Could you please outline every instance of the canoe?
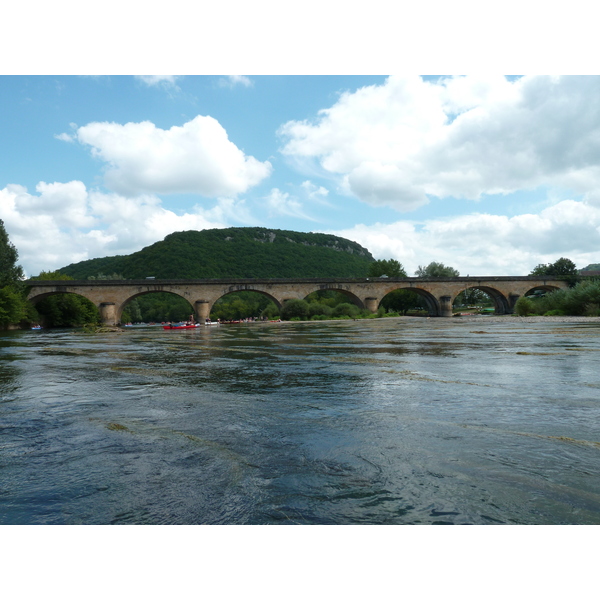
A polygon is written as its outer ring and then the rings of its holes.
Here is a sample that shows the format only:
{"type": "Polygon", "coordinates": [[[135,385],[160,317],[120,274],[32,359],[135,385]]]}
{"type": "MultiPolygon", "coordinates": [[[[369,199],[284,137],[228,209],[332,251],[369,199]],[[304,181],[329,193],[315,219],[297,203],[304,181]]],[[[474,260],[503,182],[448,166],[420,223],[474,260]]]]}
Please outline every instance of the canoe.
{"type": "Polygon", "coordinates": [[[167,325],[163,326],[164,331],[165,330],[173,330],[178,329],[176,330],[185,329],[194,329],[200,326],[200,324],[194,324],[192,325],[167,325]]]}

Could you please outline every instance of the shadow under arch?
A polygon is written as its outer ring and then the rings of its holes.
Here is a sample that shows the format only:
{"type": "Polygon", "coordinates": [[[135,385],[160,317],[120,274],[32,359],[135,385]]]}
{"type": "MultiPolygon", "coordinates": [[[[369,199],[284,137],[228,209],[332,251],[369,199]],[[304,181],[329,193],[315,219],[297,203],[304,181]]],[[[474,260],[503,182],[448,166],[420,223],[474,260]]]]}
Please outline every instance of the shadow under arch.
{"type": "Polygon", "coordinates": [[[494,304],[494,310],[495,314],[511,314],[513,311],[514,302],[516,298],[513,300],[508,298],[501,292],[493,287],[485,286],[467,286],[452,299],[453,303],[460,294],[468,290],[477,290],[483,292],[488,295],[494,304]]]}
{"type": "Polygon", "coordinates": [[[267,292],[259,289],[248,289],[244,290],[232,290],[221,295],[209,307],[211,319],[232,320],[250,318],[258,318],[262,317],[265,310],[269,307],[268,315],[278,314],[281,309],[282,305],[281,301],[267,292]],[[236,307],[235,299],[239,298],[240,302],[236,307]]]}
{"type": "Polygon", "coordinates": [[[94,301],[82,294],[63,290],[54,290],[54,291],[38,294],[27,299],[35,308],[45,326],[54,327],[66,327],[81,326],[94,321],[99,321],[101,314],[99,308],[94,301]]]}
{"type": "Polygon", "coordinates": [[[117,322],[121,323],[123,314],[126,311],[133,301],[146,297],[153,297],[158,298],[159,296],[168,297],[173,297],[172,310],[180,309],[179,312],[186,313],[170,318],[166,312],[164,316],[149,319],[147,320],[157,321],[178,320],[187,319],[190,315],[195,314],[194,308],[188,298],[174,291],[167,290],[161,291],[144,291],[133,294],[123,301],[121,305],[116,310],[116,314],[117,322]]]}
{"type": "Polygon", "coordinates": [[[523,295],[526,296],[535,295],[535,291],[539,291],[547,293],[556,291],[560,289],[559,287],[550,285],[537,285],[526,291],[523,295]]]}
{"type": "Polygon", "coordinates": [[[353,293],[334,284],[329,284],[325,285],[322,285],[303,297],[304,301],[305,300],[314,294],[318,298],[328,292],[341,293],[348,299],[349,303],[353,304],[361,310],[365,308],[364,302],[357,296],[353,293]]]}
{"type": "Polygon", "coordinates": [[[418,301],[427,312],[430,317],[442,316],[442,308],[437,298],[428,291],[418,287],[398,285],[400,286],[389,290],[380,300],[377,308],[381,307],[385,299],[397,292],[414,292],[418,297],[418,301]]]}
{"type": "Polygon", "coordinates": [[[258,289],[247,289],[245,290],[233,290],[229,292],[225,293],[220,296],[214,301],[213,306],[220,300],[227,297],[233,294],[245,294],[247,293],[258,294],[265,297],[272,302],[279,308],[281,307],[281,302],[277,298],[265,291],[258,289]]]}

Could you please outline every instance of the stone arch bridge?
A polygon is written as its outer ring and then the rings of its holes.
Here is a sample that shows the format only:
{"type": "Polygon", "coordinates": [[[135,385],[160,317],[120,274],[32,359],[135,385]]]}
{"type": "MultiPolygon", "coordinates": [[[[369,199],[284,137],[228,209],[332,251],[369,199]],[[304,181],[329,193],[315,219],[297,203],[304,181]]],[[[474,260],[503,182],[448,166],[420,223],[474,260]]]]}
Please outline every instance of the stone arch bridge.
{"type": "Polygon", "coordinates": [[[28,299],[34,303],[51,295],[63,293],[77,294],[88,299],[98,307],[104,325],[114,325],[119,324],[123,310],[130,301],[143,294],[158,292],[168,292],[185,298],[192,307],[197,319],[202,322],[209,316],[212,307],[218,299],[233,292],[252,291],[267,295],[279,308],[289,299],[303,299],[311,293],[320,290],[331,290],[341,292],[348,296],[349,301],[361,308],[376,312],[382,299],[393,290],[412,290],[418,293],[424,301],[430,316],[451,317],[453,301],[459,293],[467,289],[477,289],[485,292],[494,300],[496,314],[511,314],[518,298],[535,290],[551,291],[568,287],[564,281],[534,276],[512,277],[489,277],[422,278],[373,278],[351,279],[320,278],[310,279],[248,279],[166,280],[148,279],[138,280],[114,280],[56,281],[30,280],[24,283],[29,287],[28,299]]]}

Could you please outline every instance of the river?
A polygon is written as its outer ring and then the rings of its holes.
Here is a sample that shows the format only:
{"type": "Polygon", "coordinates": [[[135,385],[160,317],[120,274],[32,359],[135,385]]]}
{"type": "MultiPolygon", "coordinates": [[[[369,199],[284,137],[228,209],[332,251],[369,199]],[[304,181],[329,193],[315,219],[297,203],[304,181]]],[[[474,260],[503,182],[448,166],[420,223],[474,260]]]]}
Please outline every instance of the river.
{"type": "Polygon", "coordinates": [[[0,332],[0,524],[600,524],[600,325],[599,321],[535,320],[496,317],[464,319],[378,319],[359,321],[235,325],[203,328],[197,331],[167,331],[152,327],[94,334],[64,330],[0,332]]]}

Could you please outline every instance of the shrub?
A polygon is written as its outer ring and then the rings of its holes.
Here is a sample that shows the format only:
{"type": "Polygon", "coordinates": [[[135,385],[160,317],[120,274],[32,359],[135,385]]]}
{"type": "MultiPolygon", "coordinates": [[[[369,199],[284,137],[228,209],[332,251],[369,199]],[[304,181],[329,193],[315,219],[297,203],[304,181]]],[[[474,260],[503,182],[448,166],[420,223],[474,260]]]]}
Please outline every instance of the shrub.
{"type": "Polygon", "coordinates": [[[321,316],[328,316],[332,314],[332,307],[317,302],[313,302],[308,305],[308,314],[310,317],[321,316]]]}
{"type": "Polygon", "coordinates": [[[360,310],[357,306],[349,303],[341,303],[336,306],[333,310],[333,316],[339,317],[344,316],[354,318],[359,314],[360,310]]]}
{"type": "Polygon", "coordinates": [[[515,307],[515,313],[519,316],[529,316],[537,313],[536,312],[534,301],[527,297],[523,296],[516,301],[515,307]]]}
{"type": "Polygon", "coordinates": [[[285,302],[281,310],[281,318],[284,320],[292,320],[293,317],[297,317],[299,318],[294,320],[299,320],[307,318],[308,314],[308,304],[306,301],[298,299],[291,299],[285,302]]]}

